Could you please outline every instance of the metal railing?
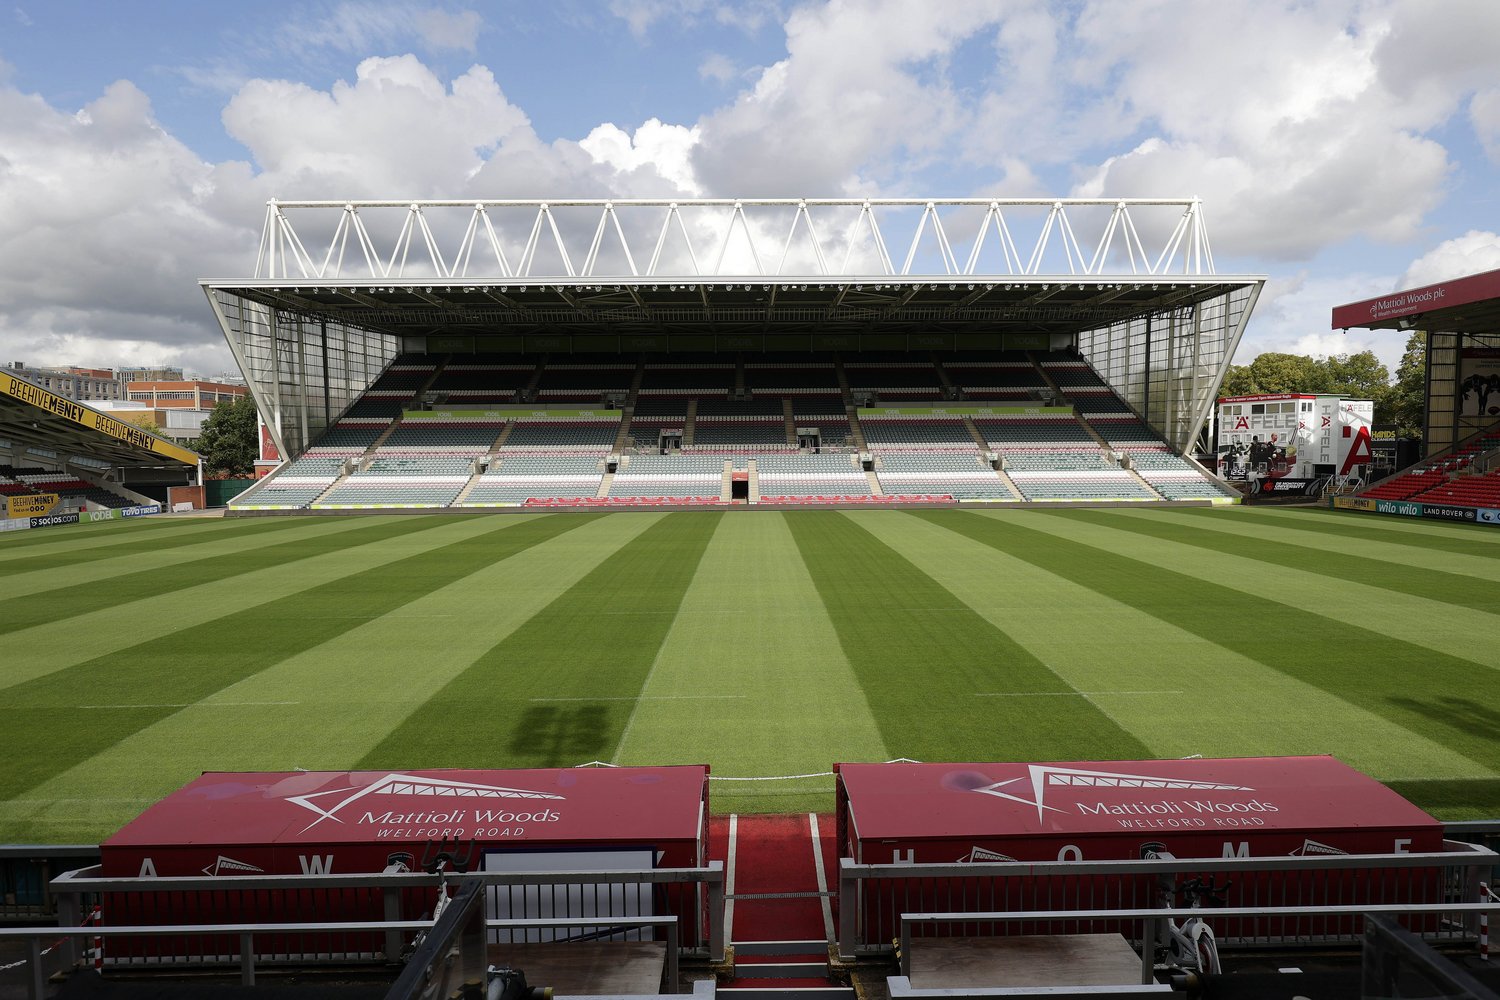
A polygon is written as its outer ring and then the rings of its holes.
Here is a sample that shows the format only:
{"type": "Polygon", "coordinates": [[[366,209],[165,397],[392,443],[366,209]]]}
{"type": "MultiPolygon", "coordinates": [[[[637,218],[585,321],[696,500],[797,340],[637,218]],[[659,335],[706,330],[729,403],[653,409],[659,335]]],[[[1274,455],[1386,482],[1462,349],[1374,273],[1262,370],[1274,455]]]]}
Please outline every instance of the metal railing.
{"type": "Polygon", "coordinates": [[[55,912],[55,903],[49,884],[56,873],[96,860],[101,856],[97,845],[56,845],[0,844],[0,922],[43,920],[52,918],[55,912]]]}
{"type": "MultiPolygon", "coordinates": [[[[262,938],[304,934],[409,936],[432,929],[433,922],[422,920],[392,921],[367,921],[149,925],[96,927],[33,927],[0,929],[0,940],[26,940],[29,952],[28,996],[36,1000],[44,995],[46,976],[42,960],[43,942],[64,937],[75,943],[81,939],[98,939],[105,953],[122,939],[187,938],[207,937],[233,939],[235,947],[222,961],[239,969],[241,985],[255,985],[257,967],[268,963],[255,944],[262,938]]],[[[602,916],[591,918],[484,920],[484,926],[490,934],[540,929],[633,928],[661,930],[665,939],[664,978],[669,991],[674,990],[679,976],[679,948],[677,920],[669,916],[602,916]]]]}
{"type": "MultiPolygon", "coordinates": [[[[901,913],[897,943],[901,975],[910,977],[912,946],[920,928],[998,926],[1013,923],[1087,922],[1106,921],[1122,929],[1139,928],[1134,938],[1141,955],[1140,984],[1154,983],[1157,943],[1166,941],[1164,922],[1172,917],[1211,916],[1216,938],[1222,944],[1218,929],[1224,922],[1242,919],[1266,921],[1290,919],[1363,923],[1363,919],[1373,915],[1406,917],[1415,923],[1430,923],[1460,917],[1465,924],[1478,919],[1481,914],[1500,914],[1500,901],[1438,904],[1386,904],[1307,906],[1240,906],[1217,908],[1210,911],[1184,908],[1138,907],[1101,910],[1045,910],[978,913],[901,913]]],[[[1365,934],[1362,925],[1351,938],[1351,943],[1361,943],[1365,934]]]]}
{"type": "MultiPolygon", "coordinates": [[[[1412,906],[1467,903],[1479,899],[1479,882],[1488,880],[1500,856],[1483,846],[1449,841],[1441,853],[1257,858],[1159,859],[1135,861],[997,862],[941,864],[861,864],[841,859],[838,900],[838,947],[844,959],[890,951],[902,913],[1004,914],[1011,933],[1083,933],[1121,930],[1120,918],[1108,914],[1161,908],[1163,882],[1180,876],[1227,877],[1234,883],[1230,900],[1246,919],[1223,920],[1229,910],[1215,907],[1215,928],[1220,944],[1270,946],[1358,942],[1361,930],[1350,918],[1333,919],[1334,907],[1345,906],[1354,914],[1378,905],[1412,906]],[[1018,920],[1016,913],[1031,914],[1029,920],[1018,920]]],[[[1477,935],[1476,917],[1458,923],[1437,921],[1417,928],[1431,940],[1467,940],[1477,935]]],[[[978,933],[999,933],[992,925],[978,933]]]]}
{"type": "MultiPolygon", "coordinates": [[[[678,950],[722,962],[725,953],[724,926],[725,875],[722,861],[701,868],[591,871],[360,874],[342,875],[120,878],[99,878],[96,868],[67,873],[51,882],[61,928],[76,927],[97,906],[104,929],[165,923],[187,926],[285,923],[279,919],[285,913],[314,913],[341,926],[337,934],[322,926],[286,924],[281,934],[260,936],[258,960],[265,963],[356,962],[395,959],[411,941],[404,923],[434,910],[438,886],[475,878],[482,884],[487,914],[503,920],[511,940],[547,940],[542,928],[567,928],[572,920],[592,920],[595,927],[641,918],[654,920],[629,926],[652,929],[669,918],[678,950]]],[[[190,938],[159,935],[151,942],[111,955],[108,964],[195,965],[232,960],[235,941],[198,933],[190,938]]]]}

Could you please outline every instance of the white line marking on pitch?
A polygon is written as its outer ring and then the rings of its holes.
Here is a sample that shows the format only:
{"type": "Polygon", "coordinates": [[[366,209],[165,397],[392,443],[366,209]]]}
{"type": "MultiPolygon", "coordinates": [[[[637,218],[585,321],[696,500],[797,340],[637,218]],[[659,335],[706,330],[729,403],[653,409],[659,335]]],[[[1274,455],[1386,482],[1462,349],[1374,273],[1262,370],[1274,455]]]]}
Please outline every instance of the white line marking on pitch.
{"type": "Polygon", "coordinates": [[[663,700],[723,700],[746,699],[746,695],[706,695],[664,695],[656,696],[650,695],[628,696],[584,697],[534,697],[527,700],[534,702],[585,702],[663,700]]]}
{"type": "Polygon", "coordinates": [[[727,897],[724,904],[725,920],[725,941],[732,944],[734,940],[733,933],[733,923],[735,900],[735,884],[737,845],[737,814],[731,813],[729,820],[729,833],[725,892],[727,897]]]}
{"type": "Polygon", "coordinates": [[[1114,696],[1145,696],[1180,695],[1185,692],[1179,690],[1119,690],[1115,691],[1079,691],[1057,692],[975,692],[976,697],[1014,697],[1018,698],[1033,697],[1075,697],[1114,696]]]}
{"type": "Polygon", "coordinates": [[[808,813],[815,867],[825,929],[826,940],[831,943],[835,940],[834,926],[831,910],[831,899],[828,893],[828,885],[821,850],[819,827],[816,813],[808,813]]]}
{"type": "Polygon", "coordinates": [[[80,709],[114,709],[159,708],[216,707],[240,707],[297,705],[299,701],[263,701],[241,702],[216,702],[174,703],[145,703],[84,705],[76,706],[80,709]]]}

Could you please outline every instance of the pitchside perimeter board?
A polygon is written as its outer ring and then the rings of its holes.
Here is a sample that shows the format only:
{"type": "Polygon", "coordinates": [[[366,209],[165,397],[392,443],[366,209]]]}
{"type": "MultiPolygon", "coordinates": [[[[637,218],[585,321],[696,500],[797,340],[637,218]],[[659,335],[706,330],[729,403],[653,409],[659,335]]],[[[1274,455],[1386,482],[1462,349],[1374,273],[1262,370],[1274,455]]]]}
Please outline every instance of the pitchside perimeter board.
{"type": "Polygon", "coordinates": [[[1439,822],[1375,780],[1328,756],[1048,763],[943,764],[939,763],[836,764],[839,853],[861,863],[940,863],[977,861],[1136,860],[1149,842],[1183,858],[1250,856],[1412,853],[1442,851],[1443,829],[1439,822]]]}
{"type": "Polygon", "coordinates": [[[579,870],[701,866],[707,858],[708,767],[697,766],[499,770],[207,773],[155,804],[101,845],[102,875],[112,877],[380,872],[394,865],[417,869],[428,846],[443,841],[474,845],[472,869],[568,868],[570,858],[579,870]]]}

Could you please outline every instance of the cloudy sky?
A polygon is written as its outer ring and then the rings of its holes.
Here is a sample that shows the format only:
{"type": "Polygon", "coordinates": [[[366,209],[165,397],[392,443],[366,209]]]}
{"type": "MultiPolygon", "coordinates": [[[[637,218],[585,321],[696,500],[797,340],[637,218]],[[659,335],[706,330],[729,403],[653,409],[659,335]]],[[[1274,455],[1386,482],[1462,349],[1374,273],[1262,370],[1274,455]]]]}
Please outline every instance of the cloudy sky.
{"type": "Polygon", "coordinates": [[[1271,279],[1236,360],[1270,349],[1339,354],[1372,347],[1393,367],[1402,347],[1395,335],[1328,332],[1332,305],[1500,265],[1500,3],[1495,0],[1295,0],[567,0],[423,5],[392,0],[122,3],[25,0],[0,13],[0,362],[105,365],[163,362],[211,373],[233,367],[196,279],[250,275],[267,198],[798,197],[1201,196],[1219,272],[1264,273],[1271,279]]]}

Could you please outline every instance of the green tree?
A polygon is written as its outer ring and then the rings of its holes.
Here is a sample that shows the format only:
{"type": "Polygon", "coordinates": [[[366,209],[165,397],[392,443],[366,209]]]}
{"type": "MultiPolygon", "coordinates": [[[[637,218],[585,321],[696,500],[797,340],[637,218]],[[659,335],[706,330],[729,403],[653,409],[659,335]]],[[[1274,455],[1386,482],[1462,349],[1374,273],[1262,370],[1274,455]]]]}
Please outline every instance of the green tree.
{"type": "Polygon", "coordinates": [[[255,459],[258,453],[257,428],[257,410],[252,396],[246,395],[235,400],[218,403],[205,423],[197,443],[197,450],[203,457],[206,475],[218,477],[248,476],[253,473],[255,459]]]}
{"type": "Polygon", "coordinates": [[[1320,370],[1319,362],[1309,356],[1272,352],[1266,352],[1254,359],[1249,366],[1251,377],[1257,393],[1289,393],[1318,392],[1326,374],[1320,370]]]}
{"type": "Polygon", "coordinates": [[[1390,372],[1372,351],[1367,350],[1356,354],[1331,356],[1321,362],[1325,380],[1320,391],[1338,393],[1354,398],[1367,398],[1379,401],[1390,389],[1390,372]]]}
{"type": "Polygon", "coordinates": [[[1260,391],[1256,386],[1249,365],[1231,365],[1228,370],[1220,387],[1220,396],[1233,396],[1255,394],[1260,391]]]}
{"type": "Polygon", "coordinates": [[[1420,438],[1424,431],[1426,376],[1426,332],[1416,331],[1409,336],[1403,356],[1398,366],[1395,381],[1388,394],[1384,414],[1377,406],[1377,420],[1381,422],[1395,422],[1398,426],[1398,433],[1404,437],[1420,438]]]}

